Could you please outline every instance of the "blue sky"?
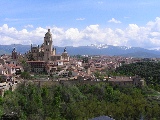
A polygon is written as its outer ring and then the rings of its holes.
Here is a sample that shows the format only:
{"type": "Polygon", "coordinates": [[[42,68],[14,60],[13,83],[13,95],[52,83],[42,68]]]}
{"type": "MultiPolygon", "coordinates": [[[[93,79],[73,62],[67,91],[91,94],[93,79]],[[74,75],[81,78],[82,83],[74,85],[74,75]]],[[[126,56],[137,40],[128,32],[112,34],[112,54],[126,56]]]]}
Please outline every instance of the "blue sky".
{"type": "Polygon", "coordinates": [[[50,28],[53,35],[54,41],[54,45],[59,46],[65,46],[70,45],[77,46],[82,45],[99,44],[103,44],[127,46],[134,46],[146,48],[150,49],[155,48],[159,48],[160,44],[160,1],[158,0],[33,0],[0,0],[0,37],[1,41],[0,44],[11,44],[15,43],[24,44],[42,44],[44,35],[48,28],[50,28]]]}

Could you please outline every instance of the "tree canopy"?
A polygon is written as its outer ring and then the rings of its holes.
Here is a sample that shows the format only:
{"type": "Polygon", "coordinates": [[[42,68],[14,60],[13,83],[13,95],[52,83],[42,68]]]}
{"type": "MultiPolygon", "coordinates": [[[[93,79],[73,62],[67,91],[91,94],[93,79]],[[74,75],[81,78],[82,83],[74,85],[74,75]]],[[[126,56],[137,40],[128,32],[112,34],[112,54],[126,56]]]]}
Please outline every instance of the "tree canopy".
{"type": "Polygon", "coordinates": [[[27,120],[33,119],[36,120],[46,120],[57,119],[62,120],[69,119],[67,120],[76,119],[90,119],[102,115],[111,116],[115,119],[133,119],[138,120],[143,117],[143,118],[150,119],[154,118],[155,119],[160,119],[160,103],[152,98],[152,100],[148,98],[148,93],[146,92],[148,88],[121,88],[109,86],[107,83],[99,83],[92,85],[88,84],[66,85],[48,86],[44,86],[40,87],[32,83],[25,86],[23,84],[17,89],[13,92],[6,92],[3,98],[0,99],[0,111],[1,116],[4,113],[8,114],[12,112],[17,113],[18,119],[27,120]]]}

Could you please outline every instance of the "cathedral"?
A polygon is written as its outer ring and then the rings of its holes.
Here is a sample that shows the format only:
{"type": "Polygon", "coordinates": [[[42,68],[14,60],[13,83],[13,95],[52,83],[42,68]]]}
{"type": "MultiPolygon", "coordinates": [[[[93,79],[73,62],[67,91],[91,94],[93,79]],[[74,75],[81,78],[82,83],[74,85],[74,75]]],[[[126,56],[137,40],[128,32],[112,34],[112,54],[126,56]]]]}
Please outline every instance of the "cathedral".
{"type": "Polygon", "coordinates": [[[32,50],[30,50],[26,53],[25,54],[26,59],[29,61],[44,61],[48,63],[54,61],[60,60],[65,61],[69,61],[69,56],[67,52],[66,53],[66,48],[65,48],[63,53],[60,55],[56,55],[56,48],[53,48],[52,45],[53,41],[52,40],[52,35],[50,31],[50,29],[48,29],[48,31],[45,35],[44,39],[44,43],[40,46],[39,45],[35,47],[34,48],[31,43],[31,49],[32,50]]]}

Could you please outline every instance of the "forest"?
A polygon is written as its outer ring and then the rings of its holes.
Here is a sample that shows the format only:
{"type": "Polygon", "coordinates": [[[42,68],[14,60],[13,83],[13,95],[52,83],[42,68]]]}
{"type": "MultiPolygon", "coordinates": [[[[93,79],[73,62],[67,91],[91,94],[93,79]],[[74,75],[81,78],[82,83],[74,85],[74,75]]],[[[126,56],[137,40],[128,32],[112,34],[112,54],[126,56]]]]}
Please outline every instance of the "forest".
{"type": "Polygon", "coordinates": [[[117,86],[113,87],[107,83],[103,82],[104,83],[98,83],[93,85],[87,84],[66,85],[48,86],[39,86],[32,83],[26,85],[22,84],[13,92],[9,91],[6,92],[3,98],[0,98],[0,115],[2,116],[13,113],[16,115],[16,119],[25,120],[87,120],[99,116],[103,115],[110,116],[115,119],[120,120],[126,119],[129,120],[138,120],[142,118],[152,120],[160,120],[160,102],[156,99],[154,99],[155,95],[155,91],[153,91],[149,88],[147,86],[142,88],[130,87],[121,88],[117,86]]]}

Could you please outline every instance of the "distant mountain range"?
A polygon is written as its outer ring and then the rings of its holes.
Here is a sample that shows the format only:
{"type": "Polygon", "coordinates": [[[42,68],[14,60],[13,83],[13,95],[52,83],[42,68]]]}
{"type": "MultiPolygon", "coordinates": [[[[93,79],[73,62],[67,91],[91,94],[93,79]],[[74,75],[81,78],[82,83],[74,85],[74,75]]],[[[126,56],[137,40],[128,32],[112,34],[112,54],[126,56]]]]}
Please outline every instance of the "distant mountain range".
{"type": "MultiPolygon", "coordinates": [[[[98,55],[119,56],[133,57],[148,58],[160,58],[160,51],[156,50],[150,50],[138,47],[133,47],[119,46],[115,46],[103,44],[98,45],[94,44],[90,45],[92,46],[82,46],[76,47],[70,46],[66,46],[67,51],[69,55],[98,55]]],[[[0,54],[11,54],[12,51],[14,47],[16,48],[17,52],[23,54],[28,51],[30,50],[30,45],[25,45],[17,44],[13,45],[13,44],[11,45],[0,45],[0,54]]],[[[61,54],[63,52],[64,48],[65,47],[61,47],[55,46],[56,50],[57,50],[57,54],[61,54]]]]}

